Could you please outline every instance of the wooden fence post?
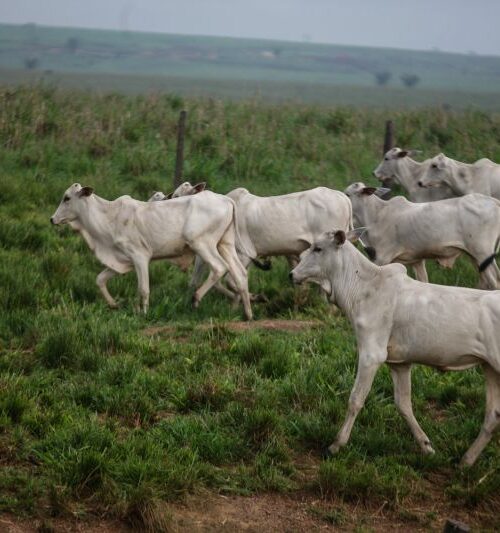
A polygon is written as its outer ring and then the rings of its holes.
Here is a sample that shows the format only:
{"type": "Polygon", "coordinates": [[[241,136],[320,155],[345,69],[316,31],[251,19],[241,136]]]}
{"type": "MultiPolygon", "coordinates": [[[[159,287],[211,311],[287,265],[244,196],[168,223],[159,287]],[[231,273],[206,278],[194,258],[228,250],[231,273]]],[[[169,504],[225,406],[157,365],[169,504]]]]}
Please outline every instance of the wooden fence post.
{"type": "Polygon", "coordinates": [[[178,187],[181,183],[182,176],[183,172],[184,152],[184,148],[185,126],[187,113],[184,109],[179,114],[178,130],[177,143],[176,158],[174,178],[174,189],[178,187]]]}
{"type": "Polygon", "coordinates": [[[383,150],[383,155],[394,146],[394,128],[393,121],[391,120],[387,120],[385,126],[385,132],[383,150]]]}

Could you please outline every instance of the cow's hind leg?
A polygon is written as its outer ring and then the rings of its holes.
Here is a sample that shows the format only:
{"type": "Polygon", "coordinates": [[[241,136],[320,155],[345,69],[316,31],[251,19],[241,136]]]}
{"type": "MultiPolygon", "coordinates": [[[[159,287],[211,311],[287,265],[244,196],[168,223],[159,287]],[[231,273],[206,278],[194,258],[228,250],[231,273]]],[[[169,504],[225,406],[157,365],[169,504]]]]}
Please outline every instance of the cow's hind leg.
{"type": "Polygon", "coordinates": [[[500,374],[495,371],[490,365],[486,364],[483,367],[485,376],[486,392],[486,399],[485,418],[480,433],[474,442],[464,455],[461,461],[461,466],[470,466],[474,464],[482,451],[490,441],[494,432],[498,427],[500,423],[500,374]]]}
{"type": "Polygon", "coordinates": [[[218,252],[215,245],[211,246],[208,244],[195,249],[196,253],[203,259],[210,269],[208,277],[205,281],[195,292],[193,296],[193,307],[197,308],[200,302],[205,295],[222,277],[228,270],[228,267],[224,260],[218,252]]]}
{"type": "MultiPolygon", "coordinates": [[[[206,263],[197,254],[195,261],[193,272],[189,286],[195,291],[201,284],[201,279],[205,271],[209,272],[206,263]]],[[[236,306],[239,302],[239,297],[236,291],[232,286],[227,287],[219,280],[213,287],[225,296],[232,300],[236,306]]]]}
{"type": "Polygon", "coordinates": [[[219,244],[219,249],[220,253],[227,263],[231,281],[235,286],[242,300],[243,305],[246,318],[250,320],[253,318],[248,287],[248,276],[247,271],[239,259],[234,246],[234,239],[230,239],[225,240],[225,235],[219,244]]]}
{"type": "Polygon", "coordinates": [[[108,290],[107,286],[107,282],[117,274],[117,273],[110,269],[106,268],[98,275],[96,279],[96,283],[104,297],[106,301],[111,308],[117,308],[118,306],[117,302],[111,295],[108,290]]]}
{"type": "Polygon", "coordinates": [[[394,397],[396,405],[399,411],[408,424],[423,453],[428,454],[434,453],[429,439],[418,423],[413,412],[411,400],[411,365],[407,364],[391,364],[390,367],[394,388],[394,397]]]}
{"type": "Polygon", "coordinates": [[[364,405],[367,396],[372,386],[373,380],[377,371],[381,364],[377,359],[365,356],[360,352],[358,364],[358,369],[354,385],[350,395],[347,415],[341,428],[334,442],[329,446],[328,451],[331,454],[335,454],[348,442],[354,423],[359,412],[364,405]]]}

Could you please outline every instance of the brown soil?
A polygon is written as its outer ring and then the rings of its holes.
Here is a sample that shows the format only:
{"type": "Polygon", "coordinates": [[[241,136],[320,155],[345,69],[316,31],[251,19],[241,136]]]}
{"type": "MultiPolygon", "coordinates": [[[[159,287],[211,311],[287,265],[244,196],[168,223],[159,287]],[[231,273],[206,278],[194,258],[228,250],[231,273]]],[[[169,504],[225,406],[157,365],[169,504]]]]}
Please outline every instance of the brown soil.
{"type": "MultiPolygon", "coordinates": [[[[225,322],[216,324],[208,323],[202,323],[195,326],[195,330],[202,331],[210,330],[214,327],[221,327],[228,330],[236,332],[248,331],[256,329],[273,330],[296,332],[318,327],[322,325],[321,321],[313,320],[299,320],[269,319],[263,319],[265,320],[225,322]]],[[[143,331],[147,336],[161,335],[176,332],[176,327],[172,326],[160,326],[147,328],[143,331]]]]}
{"type": "MultiPolygon", "coordinates": [[[[452,508],[437,499],[428,505],[405,505],[403,511],[388,510],[384,504],[371,508],[361,504],[349,504],[322,499],[308,493],[297,493],[289,495],[265,494],[250,496],[227,496],[210,493],[204,493],[188,497],[181,503],[165,504],[162,511],[168,530],[176,533],[250,532],[261,533],[288,532],[351,531],[357,529],[376,532],[395,531],[442,531],[447,518],[462,521],[474,530],[488,528],[489,518],[478,511],[469,513],[462,508],[452,508]]],[[[34,533],[40,531],[91,533],[129,532],[136,529],[118,521],[92,519],[79,521],[69,519],[21,520],[9,515],[2,515],[0,519],[0,531],[7,533],[34,533]]],[[[150,523],[148,528],[151,532],[161,530],[150,523]]]]}

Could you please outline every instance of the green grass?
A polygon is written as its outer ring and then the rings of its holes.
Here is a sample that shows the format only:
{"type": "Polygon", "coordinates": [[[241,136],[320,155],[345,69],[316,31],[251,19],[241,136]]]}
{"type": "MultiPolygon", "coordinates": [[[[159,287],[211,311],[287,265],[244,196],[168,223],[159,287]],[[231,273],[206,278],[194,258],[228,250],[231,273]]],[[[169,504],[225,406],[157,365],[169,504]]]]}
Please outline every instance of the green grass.
{"type": "MultiPolygon", "coordinates": [[[[344,318],[332,315],[315,287],[295,289],[288,284],[286,263],[277,259],[271,272],[251,271],[251,290],[266,293],[270,302],[253,305],[256,318],[322,319],[321,327],[300,332],[232,332],[221,323],[243,316],[216,293],[209,294],[195,313],[189,306],[188,276],[161,261],[151,266],[151,309],[147,317],[133,313],[137,290],[133,274],[111,280],[110,288],[123,304],[117,312],[107,308],[94,283],[100,267],[80,238],[66,228],[52,228],[48,222],[66,187],[76,181],[91,186],[106,199],[126,194],[145,199],[154,190],[170,191],[175,149],[175,127],[180,107],[188,109],[185,177],[193,181],[207,180],[213,190],[224,192],[241,185],[261,194],[285,193],[321,184],[341,189],[355,179],[373,183],[371,172],[380,158],[384,112],[300,105],[270,106],[254,100],[235,103],[157,95],[131,97],[54,90],[43,87],[0,88],[0,160],[2,171],[0,194],[0,432],[0,511],[36,517],[97,515],[124,519],[135,527],[154,522],[160,530],[169,518],[161,514],[160,502],[174,500],[203,488],[228,494],[303,491],[329,499],[384,505],[407,517],[409,501],[431,506],[436,490],[445,503],[485,513],[484,527],[499,527],[494,509],[498,504],[500,446],[497,439],[489,445],[474,468],[461,473],[455,464],[478,433],[483,417],[483,378],[477,370],[445,375],[424,367],[415,369],[413,397],[416,415],[438,451],[435,457],[423,458],[392,400],[392,386],[387,368],[379,373],[347,447],[335,459],[320,464],[320,452],[334,437],[344,416],[356,368],[356,350],[352,330],[344,318]],[[145,328],[169,323],[174,330],[151,338],[142,333],[145,328]],[[305,476],[300,458],[311,454],[319,466],[305,476]],[[212,322],[208,330],[195,329],[198,322],[212,322]]],[[[453,157],[470,161],[484,156],[500,161],[500,116],[477,111],[453,112],[432,109],[394,112],[398,144],[424,150],[425,157],[442,150],[453,157]]],[[[477,273],[462,259],[452,272],[429,266],[431,280],[445,284],[476,285],[477,273]]],[[[341,510],[325,513],[325,521],[342,524],[346,517],[341,510]]]]}

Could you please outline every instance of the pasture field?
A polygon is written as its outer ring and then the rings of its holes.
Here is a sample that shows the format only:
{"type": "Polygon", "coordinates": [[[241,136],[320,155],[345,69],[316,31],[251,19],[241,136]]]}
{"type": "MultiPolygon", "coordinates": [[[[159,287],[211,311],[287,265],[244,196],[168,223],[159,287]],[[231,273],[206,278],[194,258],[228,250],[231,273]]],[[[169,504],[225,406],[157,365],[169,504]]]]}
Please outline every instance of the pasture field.
{"type": "MultiPolygon", "coordinates": [[[[268,303],[254,303],[255,318],[275,326],[274,330],[236,327],[243,314],[214,292],[206,296],[197,311],[190,310],[189,276],[162,261],[151,265],[151,310],[146,317],[134,312],[137,287],[133,273],[110,281],[111,292],[119,297],[121,309],[108,310],[94,282],[100,267],[80,237],[67,228],[51,228],[49,221],[67,187],[75,181],[94,187],[97,194],[110,199],[126,193],[145,200],[154,190],[171,190],[178,111],[188,110],[185,177],[193,181],[206,180],[217,193],[242,185],[259,194],[278,194],[324,185],[342,189],[351,181],[375,182],[370,173],[379,161],[385,112],[301,105],[270,106],[254,99],[233,103],[212,99],[184,99],[175,95],[123,96],[58,90],[36,87],[0,88],[0,463],[0,520],[39,520],[44,528],[63,520],[112,520],[152,530],[167,530],[175,525],[177,502],[223,497],[284,498],[302,503],[305,514],[316,524],[364,530],[390,524],[406,529],[440,528],[449,515],[490,531],[500,527],[500,445],[495,438],[472,469],[458,470],[457,462],[479,432],[484,408],[483,378],[479,370],[445,374],[421,367],[413,371],[413,399],[416,415],[438,451],[434,457],[423,457],[393,402],[391,381],[387,368],[380,371],[347,447],[333,460],[321,461],[320,450],[332,440],[344,416],[356,368],[356,351],[351,327],[343,317],[332,314],[315,287],[290,287],[285,261],[275,260],[271,272],[250,271],[251,290],[266,294],[268,303]],[[285,330],[280,319],[298,326],[285,330]]],[[[399,146],[422,149],[424,158],[442,150],[452,157],[470,162],[482,156],[500,161],[500,115],[476,111],[455,112],[432,109],[392,112],[399,146]]],[[[465,259],[452,272],[429,266],[432,282],[474,287],[478,275],[465,259]]]]}
{"type": "Polygon", "coordinates": [[[114,92],[127,95],[162,94],[176,94],[191,98],[214,98],[234,101],[254,99],[270,104],[283,104],[292,105],[296,103],[335,106],[353,106],[370,109],[403,109],[433,107],[441,107],[451,110],[460,110],[473,108],[486,111],[500,111],[500,100],[497,92],[475,91],[460,91],[449,89],[425,89],[411,90],[395,87],[378,87],[339,85],[322,83],[293,82],[261,80],[206,79],[201,77],[193,77],[104,73],[58,72],[30,71],[17,69],[0,68],[0,84],[14,86],[28,84],[43,84],[52,88],[78,90],[105,93],[114,92]]]}

